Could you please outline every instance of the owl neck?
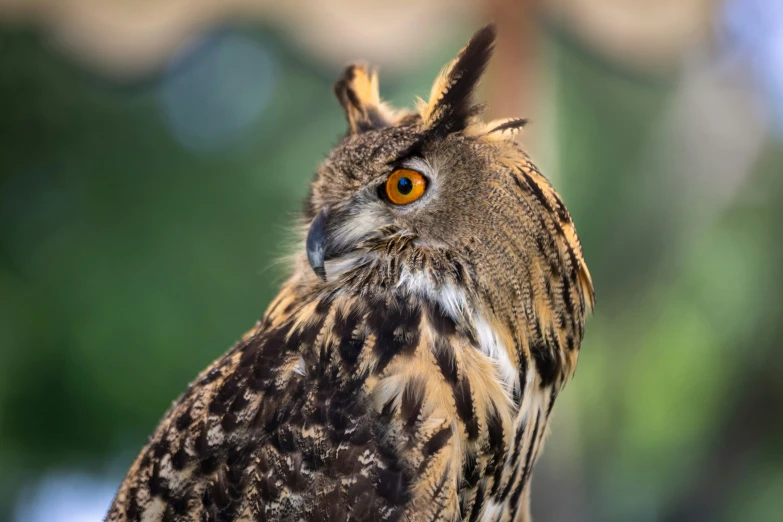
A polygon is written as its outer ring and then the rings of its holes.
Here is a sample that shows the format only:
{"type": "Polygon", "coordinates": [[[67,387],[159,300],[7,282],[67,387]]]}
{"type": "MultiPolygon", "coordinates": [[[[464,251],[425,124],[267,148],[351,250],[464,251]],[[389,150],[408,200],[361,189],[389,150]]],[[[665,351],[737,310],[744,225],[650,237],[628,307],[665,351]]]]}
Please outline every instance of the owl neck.
{"type": "Polygon", "coordinates": [[[293,277],[283,288],[280,294],[270,307],[264,321],[270,324],[281,324],[290,320],[298,322],[311,321],[315,311],[326,314],[355,307],[356,301],[364,301],[363,310],[384,310],[390,321],[411,322],[432,333],[427,338],[449,340],[466,349],[475,349],[491,360],[499,378],[511,399],[518,399],[529,384],[527,356],[521,351],[524,347],[513,342],[514,336],[477,302],[477,298],[465,288],[450,280],[435,281],[425,274],[402,270],[399,278],[395,285],[369,288],[353,285],[324,284],[311,278],[309,273],[293,277]],[[300,309],[295,303],[310,303],[300,309]]]}
{"type": "MultiPolygon", "coordinates": [[[[283,292],[299,296],[302,302],[320,302],[359,298],[368,300],[371,306],[388,307],[393,303],[410,303],[422,311],[428,324],[459,335],[494,361],[503,380],[510,388],[518,391],[526,387],[526,381],[535,380],[544,388],[554,384],[557,389],[570,376],[576,364],[584,319],[584,313],[568,317],[553,312],[551,303],[531,296],[529,302],[511,303],[508,296],[480,290],[482,286],[461,266],[469,266],[454,259],[437,259],[431,251],[426,263],[414,265],[413,249],[404,249],[392,264],[389,256],[379,255],[368,262],[366,256],[359,263],[324,282],[316,278],[304,259],[283,292]]],[[[584,310],[576,306],[575,311],[584,310]]]]}

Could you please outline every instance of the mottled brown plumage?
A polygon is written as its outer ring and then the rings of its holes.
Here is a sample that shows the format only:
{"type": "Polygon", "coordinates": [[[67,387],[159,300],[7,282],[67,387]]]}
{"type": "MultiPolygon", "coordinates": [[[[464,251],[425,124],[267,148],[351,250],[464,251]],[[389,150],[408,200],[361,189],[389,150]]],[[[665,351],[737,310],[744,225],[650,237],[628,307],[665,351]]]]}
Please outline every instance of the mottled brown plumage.
{"type": "Polygon", "coordinates": [[[130,469],[106,518],[110,521],[348,520],[473,521],[528,520],[530,474],[541,447],[554,401],[575,366],[587,311],[592,307],[592,286],[573,223],[561,199],[512,138],[524,119],[482,123],[472,94],[491,54],[495,28],[483,28],[437,79],[428,102],[421,100],[416,112],[394,110],[380,102],[376,71],[361,65],[349,67],[335,87],[351,130],[316,173],[307,207],[307,240],[293,261],[293,273],[262,319],[235,347],[201,374],[171,408],[130,469]],[[385,180],[398,168],[416,170],[428,180],[425,194],[411,204],[393,205],[383,193],[385,180]]]}

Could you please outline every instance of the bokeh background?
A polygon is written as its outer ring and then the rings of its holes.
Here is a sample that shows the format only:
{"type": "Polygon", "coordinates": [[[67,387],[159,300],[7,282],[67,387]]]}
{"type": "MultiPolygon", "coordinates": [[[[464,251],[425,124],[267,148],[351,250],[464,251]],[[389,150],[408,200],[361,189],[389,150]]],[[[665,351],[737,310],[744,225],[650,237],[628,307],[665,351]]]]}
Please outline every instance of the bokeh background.
{"type": "Polygon", "coordinates": [[[577,374],[559,401],[551,436],[533,483],[533,509],[538,521],[783,521],[783,276],[783,3],[778,0],[457,0],[413,1],[113,0],[0,0],[0,519],[15,522],[76,522],[101,519],[125,470],[169,404],[199,371],[229,347],[263,312],[286,270],[276,261],[291,245],[288,232],[316,166],[346,129],[331,87],[344,64],[359,57],[380,65],[382,96],[401,106],[426,93],[438,69],[489,19],[499,23],[499,46],[482,91],[492,116],[528,116],[532,122],[521,138],[564,197],[575,218],[597,291],[597,311],[588,325],[577,374]]]}

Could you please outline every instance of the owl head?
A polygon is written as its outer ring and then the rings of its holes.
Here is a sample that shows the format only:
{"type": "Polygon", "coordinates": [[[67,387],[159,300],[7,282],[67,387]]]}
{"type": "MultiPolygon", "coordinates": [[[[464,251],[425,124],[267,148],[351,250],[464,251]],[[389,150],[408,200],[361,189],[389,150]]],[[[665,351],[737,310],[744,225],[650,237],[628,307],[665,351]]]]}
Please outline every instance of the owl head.
{"type": "Polygon", "coordinates": [[[308,230],[305,249],[311,269],[310,282],[320,291],[352,291],[364,293],[400,292],[439,303],[445,316],[458,322],[478,312],[518,343],[532,335],[542,339],[563,332],[563,344],[579,345],[584,313],[592,304],[592,285],[574,225],[562,200],[513,138],[525,124],[524,118],[482,122],[482,106],[475,100],[475,90],[491,56],[496,33],[492,24],[478,31],[453,61],[444,68],[433,84],[428,100],[418,99],[415,110],[395,110],[380,99],[377,72],[367,65],[350,65],[334,87],[347,118],[350,130],[317,171],[307,202],[308,230]]]}

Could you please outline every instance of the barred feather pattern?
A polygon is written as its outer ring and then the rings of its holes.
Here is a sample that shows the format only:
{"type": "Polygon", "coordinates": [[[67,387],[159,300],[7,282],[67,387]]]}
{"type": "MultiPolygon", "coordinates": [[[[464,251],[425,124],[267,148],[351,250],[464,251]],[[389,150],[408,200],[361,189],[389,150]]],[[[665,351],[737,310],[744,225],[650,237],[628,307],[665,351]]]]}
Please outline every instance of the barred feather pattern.
{"type": "Polygon", "coordinates": [[[153,520],[359,520],[514,520],[547,419],[552,394],[538,388],[531,378],[523,399],[514,399],[501,384],[495,361],[483,352],[476,339],[458,326],[439,303],[417,298],[404,289],[381,298],[342,294],[305,299],[294,284],[286,288],[254,330],[196,380],[171,409],[134,464],[107,517],[111,522],[153,520]]]}
{"type": "MultiPolygon", "coordinates": [[[[581,335],[586,302],[578,288],[579,261],[567,275],[571,287],[552,289],[542,306],[579,311],[574,316],[532,311],[539,334],[510,332],[502,319],[481,312],[482,285],[472,278],[468,259],[456,259],[452,253],[421,252],[410,237],[395,237],[366,247],[375,268],[367,272],[358,265],[328,286],[313,285],[313,275],[297,275],[287,284],[258,325],[221,359],[205,371],[173,406],[132,467],[107,517],[111,521],[329,520],[494,521],[527,520],[527,486],[557,392],[571,367],[581,335]],[[379,279],[397,281],[393,288],[380,291],[379,279]],[[567,345],[559,339],[577,339],[567,345]]],[[[568,251],[555,254],[562,264],[568,251]]]]}
{"type": "Polygon", "coordinates": [[[330,249],[317,272],[301,246],[293,261],[293,274],[257,325],[193,382],[165,416],[129,470],[106,517],[109,522],[281,521],[529,521],[530,475],[541,448],[556,398],[576,366],[586,316],[593,307],[593,288],[573,221],[559,195],[513,139],[526,120],[516,118],[482,124],[472,93],[491,53],[495,28],[483,28],[436,81],[429,103],[421,103],[417,113],[393,110],[380,101],[376,71],[364,64],[348,67],[335,91],[347,115],[349,133],[321,166],[311,186],[305,216],[311,228],[320,218],[330,249]],[[390,171],[401,166],[420,170],[429,181],[426,195],[405,209],[393,207],[378,195],[390,171]]]}

